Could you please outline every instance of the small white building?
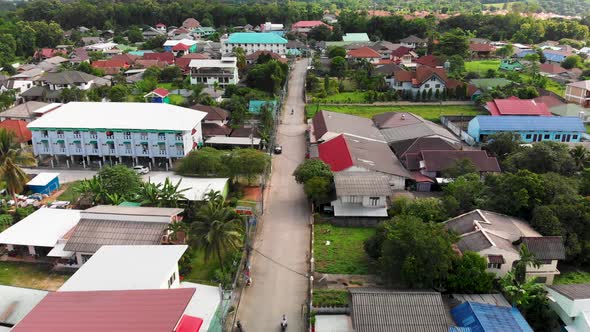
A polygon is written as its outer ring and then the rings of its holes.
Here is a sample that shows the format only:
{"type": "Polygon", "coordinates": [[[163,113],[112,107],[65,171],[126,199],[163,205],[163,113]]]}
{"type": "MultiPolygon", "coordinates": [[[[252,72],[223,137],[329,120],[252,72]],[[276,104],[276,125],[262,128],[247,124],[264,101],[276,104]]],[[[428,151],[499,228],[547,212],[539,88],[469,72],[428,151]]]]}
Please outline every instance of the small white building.
{"type": "Polygon", "coordinates": [[[229,84],[236,85],[239,81],[237,63],[237,57],[223,57],[220,59],[192,59],[189,63],[191,84],[203,84],[209,87],[214,87],[217,82],[218,88],[225,89],[229,84]]]}
{"type": "Polygon", "coordinates": [[[338,172],[334,174],[334,181],[337,199],[331,202],[335,217],[388,217],[387,209],[389,205],[389,198],[393,192],[390,183],[390,177],[386,175],[373,172],[351,172],[338,172]]]}
{"type": "Polygon", "coordinates": [[[220,193],[223,197],[227,197],[229,189],[229,178],[200,178],[171,175],[157,175],[155,176],[150,176],[149,182],[156,184],[163,184],[167,177],[173,184],[177,184],[180,180],[179,190],[189,189],[181,193],[190,201],[204,201],[206,194],[212,191],[220,193]]]}
{"type": "Polygon", "coordinates": [[[228,37],[222,38],[221,41],[222,45],[221,50],[222,55],[226,55],[234,52],[234,49],[239,47],[243,49],[246,55],[248,55],[263,50],[273,52],[284,56],[287,52],[286,47],[288,40],[275,33],[269,32],[257,33],[247,32],[231,33],[228,37]]]}
{"type": "Polygon", "coordinates": [[[86,46],[85,47],[86,51],[100,52],[104,52],[109,51],[115,48],[119,44],[112,42],[106,42],[104,43],[97,43],[86,46]]]}
{"type": "Polygon", "coordinates": [[[565,331],[572,332],[590,332],[590,284],[586,283],[584,284],[563,284],[550,286],[546,287],[548,292],[549,304],[552,309],[557,313],[560,319],[565,325],[565,331]]]}
{"type": "Polygon", "coordinates": [[[103,246],[73,275],[63,284],[59,291],[88,291],[111,290],[131,290],[179,288],[179,281],[178,262],[189,246],[183,245],[162,246],[158,245],[135,246],[103,246]]]}
{"type": "Polygon", "coordinates": [[[8,256],[17,260],[46,259],[49,253],[57,244],[60,239],[78,224],[80,217],[80,210],[41,208],[25,218],[11,226],[0,234],[0,244],[5,245],[8,251],[13,253],[8,256]]]}
{"type": "Polygon", "coordinates": [[[20,93],[24,92],[32,87],[33,87],[35,81],[40,78],[43,74],[45,70],[38,68],[32,68],[34,69],[27,70],[12,76],[8,80],[7,84],[7,88],[16,90],[18,98],[20,93]]]}
{"type": "Polygon", "coordinates": [[[184,156],[203,142],[202,135],[201,122],[207,113],[163,103],[111,103],[89,102],[69,102],[27,125],[32,132],[33,150],[36,156],[68,157],[73,161],[85,159],[89,162],[116,158],[120,161],[131,158],[135,163],[160,162],[169,163],[184,156]]]}

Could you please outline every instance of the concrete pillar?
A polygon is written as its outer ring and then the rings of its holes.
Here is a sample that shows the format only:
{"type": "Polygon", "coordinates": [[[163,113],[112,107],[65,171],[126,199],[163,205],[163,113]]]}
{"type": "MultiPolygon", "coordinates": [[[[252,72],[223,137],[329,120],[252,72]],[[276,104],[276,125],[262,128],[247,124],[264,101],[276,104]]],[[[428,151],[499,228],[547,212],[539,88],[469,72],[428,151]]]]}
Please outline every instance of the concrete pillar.
{"type": "Polygon", "coordinates": [[[118,157],[119,163],[122,163],[122,157],[120,156],[118,157]]]}
{"type": "Polygon", "coordinates": [[[29,254],[33,256],[36,255],[35,247],[33,246],[28,246],[28,248],[29,254]]]}
{"type": "Polygon", "coordinates": [[[91,158],[88,154],[87,159],[87,163],[90,167],[91,163],[91,158]]]}
{"type": "Polygon", "coordinates": [[[14,246],[10,244],[7,244],[6,247],[8,251],[12,251],[14,250],[14,246]]]}

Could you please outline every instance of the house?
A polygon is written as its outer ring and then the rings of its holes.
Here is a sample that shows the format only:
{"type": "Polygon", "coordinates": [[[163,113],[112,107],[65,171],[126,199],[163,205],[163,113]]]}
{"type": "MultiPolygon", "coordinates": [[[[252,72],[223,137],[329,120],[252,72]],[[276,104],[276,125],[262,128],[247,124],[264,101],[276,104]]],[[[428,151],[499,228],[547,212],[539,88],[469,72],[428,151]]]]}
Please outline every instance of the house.
{"type": "Polygon", "coordinates": [[[144,99],[149,103],[164,103],[169,104],[170,102],[169,94],[170,94],[168,90],[163,88],[157,88],[152,91],[145,95],[144,94],[144,99]]]}
{"type": "Polygon", "coordinates": [[[558,236],[542,236],[523,220],[503,214],[477,209],[451,219],[445,222],[445,227],[459,236],[459,240],[456,245],[461,252],[470,251],[476,252],[485,258],[488,263],[487,271],[495,273],[498,278],[502,277],[512,269],[514,262],[520,259],[519,252],[520,248],[523,243],[534,256],[542,262],[538,268],[527,266],[526,277],[535,277],[538,281],[549,285],[553,283],[554,276],[560,274],[557,268],[558,261],[565,259],[565,249],[562,242],[562,238],[558,236]]]}
{"type": "Polygon", "coordinates": [[[383,141],[384,139],[379,130],[370,119],[355,116],[336,112],[321,110],[315,114],[309,123],[310,142],[313,144],[330,140],[344,133],[357,137],[360,137],[377,141],[383,141]]]}
{"type": "Polygon", "coordinates": [[[59,177],[59,173],[49,172],[42,172],[37,174],[33,179],[26,183],[27,189],[34,193],[37,193],[49,195],[53,192],[59,189],[60,185],[58,175],[59,177]]]}
{"type": "Polygon", "coordinates": [[[345,33],[342,38],[342,41],[348,44],[357,43],[366,43],[370,42],[370,38],[368,37],[367,33],[345,33]]]}
{"type": "MultiPolygon", "coordinates": [[[[440,138],[454,145],[460,144],[458,139],[450,132],[444,128],[430,121],[428,121],[412,113],[396,112],[386,112],[374,116],[372,119],[375,125],[379,130],[385,140],[393,147],[398,143],[410,146],[415,139],[425,137],[433,137],[440,138]]],[[[394,149],[399,156],[403,148],[398,147],[394,149]]]]}
{"type": "Polygon", "coordinates": [[[394,63],[403,65],[407,67],[415,67],[416,65],[415,60],[419,57],[414,51],[414,49],[402,46],[391,52],[391,59],[394,63]]]}
{"type": "Polygon", "coordinates": [[[276,53],[268,51],[262,50],[260,50],[246,56],[246,63],[250,65],[252,64],[256,64],[260,56],[268,56],[272,59],[282,62],[287,62],[287,59],[276,53]]]}
{"type": "Polygon", "coordinates": [[[49,48],[43,48],[35,51],[33,58],[38,61],[41,61],[55,56],[55,55],[61,53],[55,49],[49,48]]]}
{"type": "Polygon", "coordinates": [[[546,105],[542,103],[536,103],[536,101],[528,99],[509,98],[507,99],[495,99],[486,103],[485,109],[489,112],[491,116],[505,116],[509,115],[516,116],[551,116],[551,113],[546,105]]]}
{"type": "Polygon", "coordinates": [[[115,50],[118,44],[113,42],[105,42],[103,43],[99,43],[93,44],[86,46],[85,47],[86,50],[92,52],[100,52],[104,53],[111,50],[115,50]]]}
{"type": "MultiPolygon", "coordinates": [[[[66,88],[71,89],[76,89],[86,91],[93,87],[104,86],[110,85],[110,81],[84,72],[76,71],[63,71],[55,73],[45,73],[36,81],[36,85],[44,88],[42,94],[34,95],[31,93],[26,93],[26,97],[37,97],[42,98],[53,91],[59,91],[66,88]]],[[[61,93],[57,94],[61,96],[61,93]]]]}
{"type": "Polygon", "coordinates": [[[179,288],[178,262],[189,246],[183,245],[103,245],[79,268],[77,272],[73,275],[60,287],[59,292],[84,291],[119,290],[164,289],[179,288]]]}
{"type": "Polygon", "coordinates": [[[205,86],[224,89],[229,85],[236,85],[239,81],[237,62],[237,57],[223,57],[220,59],[192,59],[189,64],[190,72],[190,78],[191,84],[204,84],[205,86]]]}
{"type": "Polygon", "coordinates": [[[164,32],[164,34],[167,30],[167,28],[165,24],[161,23],[157,23],[155,26],[155,29],[161,32],[164,32]]]}
{"type": "Polygon", "coordinates": [[[352,301],[351,314],[355,332],[390,331],[414,331],[447,332],[451,331],[452,322],[446,306],[440,293],[428,291],[398,291],[374,288],[353,287],[349,289],[352,301]]]}
{"type": "Polygon", "coordinates": [[[389,199],[393,192],[389,176],[372,172],[359,172],[351,171],[349,172],[338,172],[334,174],[334,178],[335,190],[337,199],[331,202],[333,212],[335,217],[388,217],[387,211],[389,204],[389,199]]]}
{"type": "Polygon", "coordinates": [[[5,327],[9,329],[17,324],[37,305],[38,305],[49,292],[44,290],[39,290],[35,289],[0,285],[0,313],[3,313],[0,317],[0,331],[5,331],[1,328],[5,327]]]}
{"type": "Polygon", "coordinates": [[[278,32],[281,36],[284,30],[284,25],[270,22],[264,22],[266,23],[260,25],[260,31],[265,32],[278,32]]]}
{"type": "Polygon", "coordinates": [[[418,37],[414,35],[411,35],[407,37],[400,40],[401,46],[403,46],[414,49],[424,47],[428,46],[427,45],[427,40],[418,37]]]}
{"type": "Polygon", "coordinates": [[[549,109],[552,114],[557,116],[568,117],[579,117],[585,123],[590,121],[589,115],[586,109],[577,104],[562,104],[549,109]]]}
{"type": "Polygon", "coordinates": [[[88,54],[88,51],[82,47],[74,49],[74,51],[70,53],[69,58],[70,63],[74,64],[78,64],[84,62],[90,62],[90,58],[88,54]]]}
{"type": "Polygon", "coordinates": [[[31,141],[32,137],[32,133],[27,127],[27,122],[20,120],[15,120],[9,119],[11,120],[5,120],[0,122],[0,128],[4,129],[9,132],[11,132],[14,136],[14,138],[17,143],[26,144],[31,141]]]}
{"type": "Polygon", "coordinates": [[[111,57],[111,60],[121,61],[126,63],[131,66],[133,66],[138,59],[140,59],[140,56],[131,54],[129,53],[124,53],[126,54],[122,54],[114,55],[115,56],[111,57]]]}
{"type": "Polygon", "coordinates": [[[314,28],[320,26],[325,26],[332,30],[332,27],[325,23],[321,21],[317,20],[313,21],[299,21],[291,25],[291,31],[295,32],[296,33],[307,33],[313,29],[314,28]]]}
{"type": "Polygon", "coordinates": [[[98,69],[103,70],[105,74],[110,75],[115,75],[120,73],[121,71],[126,70],[130,67],[129,64],[124,61],[118,60],[114,60],[110,59],[108,60],[97,60],[92,62],[91,67],[98,69]]]}
{"type": "Polygon", "coordinates": [[[41,116],[46,113],[51,111],[63,105],[59,103],[53,103],[51,104],[43,102],[35,101],[28,101],[23,103],[19,104],[0,113],[0,121],[11,120],[21,120],[27,122],[29,122],[41,116]]]}
{"type": "Polygon", "coordinates": [[[80,218],[80,211],[68,209],[54,209],[45,208],[37,210],[17,223],[14,224],[5,230],[0,234],[0,244],[4,245],[8,251],[8,260],[35,261],[47,261],[52,260],[48,255],[53,248],[58,244],[58,240],[63,238],[65,234],[72,230],[77,224],[80,218]]]}
{"type": "Polygon", "coordinates": [[[549,305],[558,315],[562,324],[562,330],[571,331],[590,331],[590,321],[589,317],[590,307],[590,284],[584,283],[582,284],[564,284],[554,285],[546,287],[548,293],[549,305]]]}
{"type": "Polygon", "coordinates": [[[183,209],[177,208],[133,207],[99,205],[80,212],[80,219],[76,227],[56,247],[56,251],[61,251],[60,264],[70,267],[78,267],[83,265],[102,247],[106,245],[157,245],[170,243],[169,238],[169,225],[182,220],[183,209]]]}
{"type": "Polygon", "coordinates": [[[234,48],[241,47],[247,55],[254,53],[257,51],[264,50],[276,53],[280,55],[286,55],[286,45],[288,41],[284,38],[275,33],[268,32],[260,33],[239,32],[230,34],[229,36],[221,39],[222,46],[221,51],[222,55],[226,55],[234,52],[234,48]]]}
{"type": "Polygon", "coordinates": [[[206,201],[208,195],[211,191],[219,193],[222,197],[226,198],[229,192],[229,178],[204,178],[186,177],[175,175],[157,175],[153,176],[150,176],[149,181],[157,185],[165,182],[167,178],[175,185],[180,182],[179,190],[187,189],[181,193],[186,197],[186,201],[197,202],[201,202],[206,201]]]}
{"type": "Polygon", "coordinates": [[[497,158],[488,156],[487,152],[482,150],[421,150],[416,153],[407,153],[405,156],[408,170],[413,171],[419,171],[421,174],[439,182],[445,182],[441,178],[445,177],[445,171],[454,166],[461,160],[470,160],[477,172],[481,175],[491,173],[500,173],[501,171],[497,158]]]}
{"type": "Polygon", "coordinates": [[[512,71],[521,71],[524,69],[524,65],[518,60],[514,59],[502,59],[500,63],[499,69],[501,70],[512,71]]]}
{"type": "Polygon", "coordinates": [[[590,106],[590,80],[581,81],[572,83],[566,85],[565,96],[566,101],[580,105],[586,108],[590,106]]]}
{"type": "Polygon", "coordinates": [[[16,95],[17,97],[22,93],[31,88],[34,84],[34,82],[42,76],[44,72],[44,70],[37,68],[27,70],[14,75],[9,78],[8,79],[6,84],[8,89],[12,89],[16,91],[16,95]]]}
{"type": "Polygon", "coordinates": [[[183,27],[186,29],[191,30],[198,28],[201,26],[199,21],[193,18],[188,18],[183,21],[182,26],[183,27]]]}
{"type": "Polygon", "coordinates": [[[560,66],[560,65],[553,63],[543,63],[539,65],[539,71],[541,75],[549,77],[553,77],[567,73],[567,70],[560,66]]]}
{"type": "Polygon", "coordinates": [[[124,327],[130,327],[145,332],[155,332],[170,331],[175,332],[198,331],[202,323],[202,319],[185,313],[193,297],[197,297],[195,288],[185,288],[183,289],[159,289],[100,291],[50,292],[11,331],[17,332],[38,331],[54,332],[97,331],[119,331],[124,327]],[[191,330],[182,328],[183,324],[196,319],[197,325],[191,330]]]}
{"type": "Polygon", "coordinates": [[[91,161],[101,159],[103,163],[107,158],[131,159],[138,163],[140,159],[144,162],[169,162],[182,157],[202,143],[201,121],[206,115],[205,113],[177,106],[166,104],[126,103],[70,102],[32,122],[28,126],[33,133],[33,150],[36,156],[61,156],[79,159],[85,158],[91,161]]]}
{"type": "Polygon", "coordinates": [[[373,64],[377,63],[381,60],[381,56],[378,52],[374,50],[369,47],[360,47],[360,48],[349,50],[346,55],[346,59],[353,60],[359,61],[360,60],[365,60],[373,64]]]}
{"type": "Polygon", "coordinates": [[[208,138],[214,136],[229,136],[231,130],[228,125],[230,114],[229,112],[221,108],[215,106],[199,105],[194,105],[189,108],[197,110],[207,113],[202,123],[203,137],[208,138]]]}
{"type": "Polygon", "coordinates": [[[419,93],[421,95],[425,92],[431,91],[431,95],[430,98],[436,98],[436,96],[441,94],[446,88],[447,82],[448,80],[446,72],[443,68],[433,68],[426,66],[418,66],[415,71],[399,71],[394,74],[393,89],[401,94],[411,95],[413,97],[417,97],[419,93]]]}
{"type": "Polygon", "coordinates": [[[467,132],[477,142],[483,142],[487,141],[488,136],[501,132],[513,132],[517,133],[522,141],[528,143],[548,140],[558,142],[579,142],[585,130],[582,120],[577,117],[521,116],[490,116],[478,115],[469,122],[467,132]]]}
{"type": "Polygon", "coordinates": [[[150,53],[145,53],[142,58],[145,60],[157,60],[160,62],[164,62],[168,64],[169,65],[173,65],[175,62],[175,55],[171,52],[152,52],[150,53]]]}
{"type": "MultiPolygon", "coordinates": [[[[183,73],[188,74],[190,71],[189,63],[194,59],[209,59],[208,55],[204,53],[189,53],[175,59],[175,65],[179,67],[180,67],[183,72],[183,73]]],[[[146,61],[153,61],[151,60],[143,60],[146,61]]]]}
{"type": "Polygon", "coordinates": [[[405,70],[403,69],[402,69],[400,65],[396,64],[385,64],[383,65],[378,65],[374,70],[374,74],[381,75],[383,76],[385,81],[390,88],[393,88],[395,71],[396,72],[405,70]]]}
{"type": "Polygon", "coordinates": [[[359,171],[370,172],[388,176],[390,185],[393,190],[405,190],[406,180],[411,179],[411,175],[403,166],[391,150],[386,142],[357,136],[348,133],[344,133],[318,145],[319,158],[329,166],[333,172],[345,172],[359,171]]]}
{"type": "Polygon", "coordinates": [[[287,55],[294,56],[300,56],[307,53],[309,51],[309,47],[304,43],[300,41],[296,40],[289,40],[286,46],[287,50],[287,55]]]}
{"type": "Polygon", "coordinates": [[[456,324],[460,327],[469,329],[469,331],[501,331],[524,332],[533,332],[533,330],[516,307],[509,307],[473,302],[464,302],[450,311],[456,324]]]}
{"type": "Polygon", "coordinates": [[[552,63],[561,63],[569,56],[575,55],[573,54],[575,53],[565,51],[557,50],[553,50],[547,49],[543,51],[544,58],[545,57],[547,62],[552,63]]]}
{"type": "Polygon", "coordinates": [[[472,58],[489,58],[495,50],[495,48],[493,45],[480,43],[472,43],[470,44],[469,45],[469,51],[472,58]]]}
{"type": "Polygon", "coordinates": [[[189,53],[193,53],[197,52],[197,42],[193,40],[185,39],[179,40],[168,40],[164,42],[163,47],[165,52],[172,52],[175,56],[179,57],[189,53]]]}
{"type": "Polygon", "coordinates": [[[445,63],[444,59],[437,56],[431,55],[425,55],[416,59],[415,62],[417,66],[426,66],[434,68],[440,67],[444,67],[445,63]]]}
{"type": "Polygon", "coordinates": [[[212,27],[199,27],[193,30],[193,34],[198,38],[205,38],[210,36],[216,33],[216,30],[212,27]]]}

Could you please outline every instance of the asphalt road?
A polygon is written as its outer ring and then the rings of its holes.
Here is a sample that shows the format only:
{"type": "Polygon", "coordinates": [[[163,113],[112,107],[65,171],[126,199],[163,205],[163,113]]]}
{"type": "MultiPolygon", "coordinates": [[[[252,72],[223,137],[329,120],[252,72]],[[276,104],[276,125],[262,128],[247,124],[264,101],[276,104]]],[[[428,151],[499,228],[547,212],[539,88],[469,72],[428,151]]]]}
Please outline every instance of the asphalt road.
{"type": "Polygon", "coordinates": [[[288,331],[304,331],[302,309],[305,304],[308,284],[307,278],[309,250],[309,209],[301,186],[295,182],[292,174],[295,168],[304,160],[306,152],[303,91],[307,61],[303,59],[295,64],[290,76],[288,95],[278,132],[278,144],[282,145],[284,152],[280,155],[274,155],[272,176],[266,195],[265,210],[257,238],[253,245],[254,250],[251,262],[252,285],[244,290],[238,311],[238,318],[246,332],[261,331],[280,331],[280,321],[282,314],[286,314],[288,319],[288,331]],[[291,116],[291,108],[295,112],[291,116]]]}

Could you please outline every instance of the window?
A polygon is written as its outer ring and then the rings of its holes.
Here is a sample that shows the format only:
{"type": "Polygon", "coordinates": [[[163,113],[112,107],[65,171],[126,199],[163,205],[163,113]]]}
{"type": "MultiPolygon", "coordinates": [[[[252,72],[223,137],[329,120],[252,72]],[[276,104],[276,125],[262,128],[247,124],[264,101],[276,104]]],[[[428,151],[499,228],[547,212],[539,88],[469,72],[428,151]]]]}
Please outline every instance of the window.
{"type": "Polygon", "coordinates": [[[440,88],[440,84],[435,84],[435,88],[439,89],[440,88]]]}
{"type": "Polygon", "coordinates": [[[527,139],[531,139],[532,137],[532,135],[530,134],[528,134],[524,137],[527,139]]]}
{"type": "Polygon", "coordinates": [[[545,134],[543,138],[544,139],[550,139],[550,135],[549,134],[545,134]]]}
{"type": "Polygon", "coordinates": [[[430,84],[425,84],[425,88],[430,88],[430,84]]]}
{"type": "Polygon", "coordinates": [[[176,273],[173,273],[169,279],[168,282],[168,288],[169,288],[173,285],[175,280],[176,280],[176,273]]]}
{"type": "Polygon", "coordinates": [[[370,197],[369,199],[370,201],[370,205],[373,206],[377,206],[379,202],[379,197],[370,197]]]}
{"type": "Polygon", "coordinates": [[[555,135],[555,139],[557,140],[561,139],[561,135],[560,134],[556,134],[558,135],[555,135]]]}
{"type": "Polygon", "coordinates": [[[81,136],[80,131],[77,130],[73,132],[74,139],[75,138],[81,138],[81,136]]]}
{"type": "Polygon", "coordinates": [[[124,138],[127,139],[131,139],[131,132],[124,132],[124,138]]]}
{"type": "Polygon", "coordinates": [[[575,140],[578,139],[578,135],[573,135],[572,138],[573,139],[575,140]]]}
{"type": "Polygon", "coordinates": [[[498,263],[488,263],[487,266],[488,269],[500,269],[502,264],[498,263]]]}
{"type": "Polygon", "coordinates": [[[107,138],[112,139],[114,138],[114,133],[111,131],[107,131],[106,134],[107,138]]]}
{"type": "Polygon", "coordinates": [[[164,133],[158,133],[158,140],[165,140],[166,138],[166,134],[164,133]]]}
{"type": "Polygon", "coordinates": [[[434,77],[431,77],[430,81],[435,81],[436,79],[436,77],[432,76],[434,77]]]}
{"type": "Polygon", "coordinates": [[[48,132],[47,130],[43,130],[42,132],[41,130],[42,137],[46,137],[44,138],[48,137],[48,132]]]}

